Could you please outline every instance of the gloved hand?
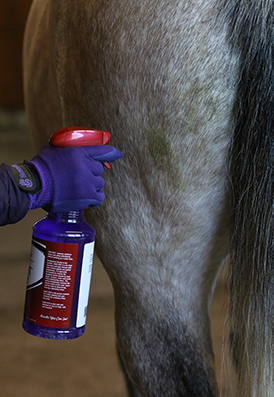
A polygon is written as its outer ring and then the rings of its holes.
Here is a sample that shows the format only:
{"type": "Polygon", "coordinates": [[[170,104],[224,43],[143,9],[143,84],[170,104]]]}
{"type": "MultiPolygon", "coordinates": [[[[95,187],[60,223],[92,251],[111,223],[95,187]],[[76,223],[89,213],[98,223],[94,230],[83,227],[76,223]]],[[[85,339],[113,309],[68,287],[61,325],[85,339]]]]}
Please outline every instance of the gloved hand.
{"type": "Polygon", "coordinates": [[[66,212],[84,209],[90,206],[94,208],[101,204],[105,197],[102,191],[104,184],[104,180],[100,176],[103,171],[103,166],[100,162],[112,162],[120,158],[122,155],[120,151],[114,147],[101,145],[74,147],[58,148],[48,145],[41,148],[31,161],[25,164],[29,167],[34,167],[40,176],[42,191],[36,195],[28,194],[30,203],[30,210],[41,207],[50,212],[66,212]]]}

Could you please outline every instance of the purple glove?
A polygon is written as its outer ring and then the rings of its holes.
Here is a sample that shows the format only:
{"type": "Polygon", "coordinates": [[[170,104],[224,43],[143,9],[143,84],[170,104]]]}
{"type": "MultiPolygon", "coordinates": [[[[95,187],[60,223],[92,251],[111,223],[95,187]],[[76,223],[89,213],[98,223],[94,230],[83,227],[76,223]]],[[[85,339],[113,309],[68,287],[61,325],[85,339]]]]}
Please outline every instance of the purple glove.
{"type": "Polygon", "coordinates": [[[40,193],[33,195],[28,193],[30,204],[30,209],[42,207],[49,212],[66,212],[84,209],[90,206],[94,208],[101,204],[105,197],[102,191],[104,184],[104,180],[100,176],[103,171],[103,165],[99,162],[112,162],[118,159],[122,156],[121,152],[114,147],[101,145],[91,146],[74,147],[58,148],[48,145],[41,148],[31,161],[25,164],[35,168],[39,175],[41,181],[42,189],[40,193]]]}

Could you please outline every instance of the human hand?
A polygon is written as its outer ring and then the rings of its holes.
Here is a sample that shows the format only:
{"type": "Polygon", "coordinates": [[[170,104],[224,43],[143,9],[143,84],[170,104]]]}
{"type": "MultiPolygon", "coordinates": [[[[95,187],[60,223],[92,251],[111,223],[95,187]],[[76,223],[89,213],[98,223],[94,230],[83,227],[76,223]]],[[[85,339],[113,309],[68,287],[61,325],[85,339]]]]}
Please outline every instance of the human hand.
{"type": "Polygon", "coordinates": [[[104,185],[104,181],[101,176],[103,169],[101,162],[113,162],[122,156],[121,152],[114,147],[101,145],[74,147],[58,148],[48,145],[41,148],[31,161],[27,163],[27,166],[34,167],[40,176],[42,191],[34,196],[29,193],[30,209],[42,207],[49,212],[66,212],[84,209],[90,206],[94,208],[101,204],[105,197],[102,189],[104,185]]]}

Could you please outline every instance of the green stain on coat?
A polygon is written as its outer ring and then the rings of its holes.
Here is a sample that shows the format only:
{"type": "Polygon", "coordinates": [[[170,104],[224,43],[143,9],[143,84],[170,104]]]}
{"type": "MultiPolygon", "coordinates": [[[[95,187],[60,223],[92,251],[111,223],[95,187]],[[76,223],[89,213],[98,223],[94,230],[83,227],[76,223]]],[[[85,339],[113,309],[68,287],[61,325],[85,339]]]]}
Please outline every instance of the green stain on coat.
{"type": "Polygon", "coordinates": [[[167,135],[164,131],[164,129],[158,129],[156,128],[151,130],[147,133],[148,139],[148,149],[152,159],[155,167],[159,170],[166,174],[169,180],[174,186],[176,188],[178,188],[180,184],[180,172],[177,166],[172,152],[170,140],[169,140],[167,135]]]}

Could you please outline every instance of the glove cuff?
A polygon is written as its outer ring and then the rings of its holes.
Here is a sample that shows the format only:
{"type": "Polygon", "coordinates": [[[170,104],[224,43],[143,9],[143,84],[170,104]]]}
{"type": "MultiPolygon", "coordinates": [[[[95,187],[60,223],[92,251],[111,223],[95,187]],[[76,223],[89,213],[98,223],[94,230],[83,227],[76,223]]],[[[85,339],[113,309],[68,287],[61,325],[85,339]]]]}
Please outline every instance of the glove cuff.
{"type": "Polygon", "coordinates": [[[27,162],[25,160],[24,163],[15,164],[11,166],[12,172],[13,172],[13,176],[17,185],[21,191],[35,195],[41,192],[41,184],[40,179],[38,174],[34,168],[30,166],[27,166],[27,162]]]}
{"type": "Polygon", "coordinates": [[[53,197],[53,185],[51,176],[47,166],[39,157],[34,157],[31,161],[26,163],[26,165],[29,165],[34,168],[37,172],[40,178],[41,184],[41,192],[37,194],[33,195],[32,194],[28,194],[30,205],[29,209],[36,209],[42,207],[47,204],[51,202],[53,197]]]}

